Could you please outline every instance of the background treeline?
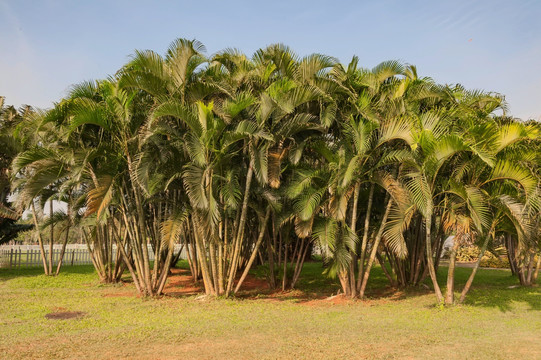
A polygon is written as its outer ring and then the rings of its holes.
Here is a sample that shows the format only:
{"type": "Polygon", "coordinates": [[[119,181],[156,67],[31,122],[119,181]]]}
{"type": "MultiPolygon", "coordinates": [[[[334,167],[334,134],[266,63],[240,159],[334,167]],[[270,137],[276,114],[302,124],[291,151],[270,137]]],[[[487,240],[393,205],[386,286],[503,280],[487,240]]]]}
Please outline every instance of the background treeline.
{"type": "MultiPolygon", "coordinates": [[[[139,293],[154,297],[162,292],[171,266],[176,263],[173,244],[184,243],[193,277],[203,281],[206,294],[228,296],[237,292],[254,263],[266,264],[269,286],[286,290],[295,287],[305,261],[316,245],[324,257],[324,276],[337,276],[346,295],[363,299],[372,267],[379,262],[392,286],[415,286],[430,277],[438,302],[454,303],[454,264],[457,251],[464,244],[479,246],[481,255],[458,301],[464,301],[484,253],[504,243],[513,269],[523,285],[535,283],[540,266],[540,170],[541,158],[540,123],[523,122],[506,115],[505,99],[498,94],[468,90],[459,85],[442,85],[418,75],[416,67],[389,60],[371,69],[360,68],[356,56],[345,66],[333,57],[315,54],[300,58],[282,44],[258,50],[251,58],[232,48],[207,57],[201,43],[180,39],[173,42],[164,57],[152,51],[136,51],[125,66],[108,79],[74,84],[68,96],[46,111],[1,106],[2,160],[0,213],[12,226],[26,209],[32,215],[35,237],[44,252],[47,240],[65,245],[74,231],[86,240],[101,281],[115,282],[128,270],[139,293]],[[435,279],[444,241],[450,235],[455,235],[445,295],[435,279]],[[67,205],[55,211],[52,199],[67,205]],[[157,258],[149,261],[149,245],[157,258]],[[10,192],[14,194],[14,205],[8,201],[10,192]],[[45,205],[52,216],[43,216],[45,205]],[[119,249],[113,259],[113,244],[119,249]]],[[[59,273],[52,266],[44,257],[43,264],[46,274],[59,273]]]]}

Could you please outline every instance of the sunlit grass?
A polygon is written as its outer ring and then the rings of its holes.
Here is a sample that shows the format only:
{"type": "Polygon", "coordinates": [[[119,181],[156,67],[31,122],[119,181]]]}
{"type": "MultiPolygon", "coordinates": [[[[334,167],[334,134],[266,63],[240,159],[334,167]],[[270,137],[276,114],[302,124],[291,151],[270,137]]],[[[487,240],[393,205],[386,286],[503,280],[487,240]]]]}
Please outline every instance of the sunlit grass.
{"type": "MultiPolygon", "coordinates": [[[[323,298],[338,292],[336,281],[322,277],[321,263],[307,263],[299,284],[299,292],[309,296],[320,295],[321,300],[307,302],[297,297],[266,295],[250,298],[202,300],[194,296],[153,300],[136,298],[132,285],[100,285],[91,266],[66,267],[59,277],[45,277],[39,269],[0,270],[0,359],[55,358],[266,358],[408,358],[533,358],[541,356],[541,288],[508,288],[518,283],[508,271],[480,270],[466,305],[448,308],[434,306],[435,296],[423,289],[407,289],[401,297],[377,297],[378,290],[386,286],[386,280],[379,269],[374,270],[368,301],[334,303],[323,298]],[[45,314],[56,311],[81,311],[86,314],[81,319],[47,320],[45,314]]],[[[471,270],[459,268],[457,272],[457,288],[461,288],[471,270]]],[[[446,274],[442,267],[440,274],[442,285],[446,274]]],[[[264,276],[264,268],[256,272],[258,276],[264,276]]]]}

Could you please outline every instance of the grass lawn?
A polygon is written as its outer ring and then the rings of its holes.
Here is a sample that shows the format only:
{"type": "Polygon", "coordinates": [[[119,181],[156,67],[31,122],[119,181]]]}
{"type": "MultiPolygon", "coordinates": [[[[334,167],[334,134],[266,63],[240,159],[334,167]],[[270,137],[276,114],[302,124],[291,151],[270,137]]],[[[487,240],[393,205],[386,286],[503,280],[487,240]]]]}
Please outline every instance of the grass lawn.
{"type": "MultiPolygon", "coordinates": [[[[321,277],[321,263],[307,263],[299,285],[300,289],[286,294],[246,295],[242,298],[206,300],[194,295],[147,300],[135,297],[132,284],[112,286],[99,284],[92,266],[66,267],[60,276],[51,279],[42,275],[39,268],[0,270],[0,359],[59,359],[63,358],[108,359],[128,358],[133,359],[226,359],[230,358],[253,359],[345,359],[528,359],[541,358],[541,288],[509,288],[518,283],[506,270],[480,270],[466,305],[448,308],[435,307],[435,296],[425,290],[411,290],[394,293],[385,289],[386,282],[379,269],[375,269],[369,292],[373,297],[366,301],[348,301],[326,298],[338,289],[337,282],[321,277]],[[79,311],[85,313],[81,318],[61,320],[46,319],[45,315],[61,311],[79,311]]],[[[459,268],[457,272],[458,290],[462,287],[471,269],[459,268]]],[[[441,268],[439,276],[443,285],[446,268],[441,268]]]]}

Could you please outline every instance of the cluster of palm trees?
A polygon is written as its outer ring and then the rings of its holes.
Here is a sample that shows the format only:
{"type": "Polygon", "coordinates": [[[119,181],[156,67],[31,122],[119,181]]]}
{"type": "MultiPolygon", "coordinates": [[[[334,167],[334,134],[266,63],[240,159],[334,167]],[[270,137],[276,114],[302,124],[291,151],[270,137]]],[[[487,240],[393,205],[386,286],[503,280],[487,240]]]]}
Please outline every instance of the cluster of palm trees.
{"type": "Polygon", "coordinates": [[[24,147],[13,135],[14,128],[20,121],[31,113],[32,110],[28,105],[18,110],[11,106],[5,106],[4,102],[5,98],[0,96],[0,245],[8,242],[16,238],[20,233],[32,228],[32,225],[17,223],[20,217],[16,210],[14,209],[10,200],[12,175],[11,170],[11,164],[14,158],[24,147]]]}
{"type": "MultiPolygon", "coordinates": [[[[418,285],[429,276],[439,302],[454,303],[454,255],[463,238],[473,240],[481,247],[481,256],[497,242],[514,243],[512,257],[519,275],[528,285],[535,281],[539,267],[541,131],[539,123],[525,123],[505,115],[505,100],[497,94],[438,84],[429,78],[418,78],[416,67],[393,61],[384,62],[370,70],[360,67],[355,56],[346,67],[332,57],[316,54],[300,58],[284,45],[273,45],[257,51],[251,58],[231,48],[207,58],[203,44],[179,38],[172,43],[164,57],[152,51],[136,51],[129,62],[111,78],[78,84],[53,109],[24,117],[14,134],[28,145],[12,162],[13,186],[19,211],[29,209],[35,214],[51,199],[66,203],[67,211],[51,212],[47,226],[62,226],[66,245],[70,228],[80,232],[89,245],[96,268],[102,281],[118,281],[124,270],[128,270],[139,293],[148,296],[161,295],[171,266],[176,262],[174,243],[184,244],[193,277],[203,281],[206,294],[227,296],[238,292],[254,263],[266,264],[269,285],[285,290],[296,286],[304,262],[316,248],[323,255],[326,275],[338,277],[345,296],[364,298],[372,267],[378,262],[393,286],[418,285]],[[436,277],[444,241],[450,235],[455,235],[445,298],[436,277]],[[149,250],[157,256],[150,262],[149,250]]],[[[463,301],[477,270],[477,263],[459,301],[463,301]]],[[[45,228],[36,221],[38,234],[45,228]]]]}

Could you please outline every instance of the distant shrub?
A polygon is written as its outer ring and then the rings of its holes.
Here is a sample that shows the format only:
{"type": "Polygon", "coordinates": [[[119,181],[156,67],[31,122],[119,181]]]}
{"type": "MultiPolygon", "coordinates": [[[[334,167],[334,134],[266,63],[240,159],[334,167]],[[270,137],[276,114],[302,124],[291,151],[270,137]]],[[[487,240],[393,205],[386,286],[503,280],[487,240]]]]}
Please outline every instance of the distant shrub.
{"type": "Polygon", "coordinates": [[[478,247],[474,246],[468,246],[464,247],[460,247],[457,251],[457,253],[456,260],[462,262],[467,262],[476,261],[480,255],[480,251],[478,247]]]}
{"type": "MultiPolygon", "coordinates": [[[[481,267],[500,268],[510,268],[509,261],[506,256],[496,256],[492,253],[487,251],[483,257],[480,264],[481,267]]],[[[467,246],[458,248],[456,260],[462,262],[471,262],[476,261],[479,257],[480,253],[480,249],[475,246],[467,246]]],[[[496,249],[499,254],[501,249],[496,249]]]]}
{"type": "Polygon", "coordinates": [[[509,260],[505,257],[496,257],[492,254],[490,252],[490,256],[484,256],[481,261],[480,265],[481,267],[500,268],[510,268],[509,260]]]}

